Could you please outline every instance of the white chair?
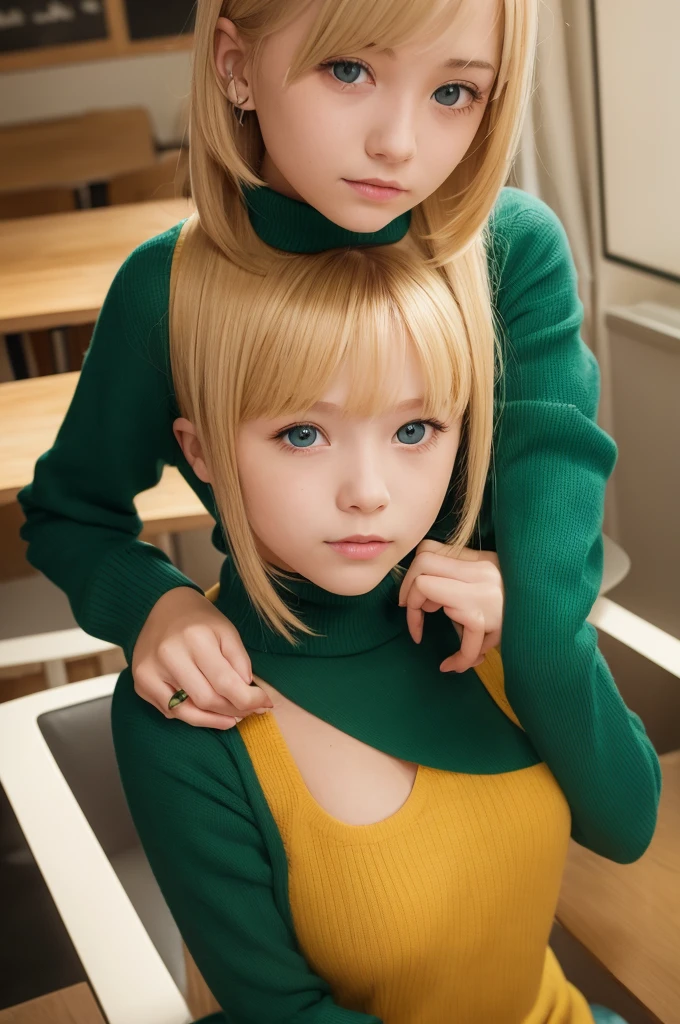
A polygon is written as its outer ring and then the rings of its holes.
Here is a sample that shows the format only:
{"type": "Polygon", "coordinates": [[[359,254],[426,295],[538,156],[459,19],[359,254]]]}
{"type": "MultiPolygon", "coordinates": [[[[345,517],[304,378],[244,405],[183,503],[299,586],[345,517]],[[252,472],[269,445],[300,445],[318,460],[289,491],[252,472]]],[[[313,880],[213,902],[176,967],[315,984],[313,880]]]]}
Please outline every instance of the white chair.
{"type": "Polygon", "coordinates": [[[43,667],[48,687],[58,687],[68,683],[66,660],[89,656],[100,656],[115,649],[114,645],[85,633],[82,629],[77,627],[69,629],[52,631],[45,633],[0,640],[0,668],[15,668],[39,663],[43,667]]]}
{"type": "MultiPolygon", "coordinates": [[[[111,1024],[189,1024],[192,1018],[186,1002],[187,978],[181,939],[138,841],[118,776],[110,728],[110,704],[117,673],[52,689],[0,704],[0,784],[4,789],[93,988],[111,1024]]],[[[680,679],[680,641],[601,596],[594,606],[588,621],[680,679]]]]}
{"type": "Polygon", "coordinates": [[[193,1019],[184,997],[187,979],[181,939],[139,843],[119,781],[110,727],[110,706],[117,673],[44,691],[0,704],[0,781],[99,1001],[110,1024],[189,1024],[193,1019]]]}

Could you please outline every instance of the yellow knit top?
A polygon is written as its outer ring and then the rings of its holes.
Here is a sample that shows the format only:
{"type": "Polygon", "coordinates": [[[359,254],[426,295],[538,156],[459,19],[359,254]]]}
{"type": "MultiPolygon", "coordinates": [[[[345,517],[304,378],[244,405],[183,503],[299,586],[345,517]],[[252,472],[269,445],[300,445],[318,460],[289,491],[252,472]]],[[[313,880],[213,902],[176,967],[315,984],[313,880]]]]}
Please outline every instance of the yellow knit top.
{"type": "MultiPolygon", "coordinates": [[[[498,775],[462,774],[419,766],[410,796],[394,815],[371,825],[349,825],[331,816],[312,798],[273,715],[247,717],[238,727],[284,844],[289,868],[289,896],[297,937],[309,965],[330,984],[335,1000],[344,1007],[377,1016],[391,1024],[593,1024],[586,1000],[566,979],[548,944],[570,835],[571,814],[560,788],[545,763],[498,775]]],[[[495,650],[476,671],[495,702],[519,725],[505,697],[502,663],[495,650]]]]}

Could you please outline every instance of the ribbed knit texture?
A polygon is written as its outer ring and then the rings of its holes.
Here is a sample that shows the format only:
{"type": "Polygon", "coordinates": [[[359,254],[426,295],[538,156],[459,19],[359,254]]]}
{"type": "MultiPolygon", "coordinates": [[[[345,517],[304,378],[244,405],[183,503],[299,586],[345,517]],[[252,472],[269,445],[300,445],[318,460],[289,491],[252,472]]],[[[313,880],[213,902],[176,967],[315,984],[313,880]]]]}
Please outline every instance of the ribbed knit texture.
{"type": "MultiPolygon", "coordinates": [[[[171,912],[210,989],[224,1009],[224,1024],[505,1024],[593,1024],[585,999],[567,982],[547,945],[569,839],[570,809],[548,767],[542,764],[498,775],[474,775],[419,768],[411,795],[396,813],[373,825],[349,826],[332,817],[312,798],[274,718],[251,716],[226,733],[194,728],[180,721],[169,723],[135,693],[128,669],[120,677],[113,699],[113,736],[124,789],[140,839],[171,912]]],[[[493,650],[477,674],[501,709],[517,723],[504,695],[499,655],[493,650]]]]}
{"type": "MultiPolygon", "coordinates": [[[[481,542],[498,550],[506,595],[502,650],[508,697],[539,756],[547,763],[571,805],[574,838],[601,854],[626,863],[644,853],[653,833],[661,779],[657,758],[638,717],[625,707],[598,647],[596,630],[585,622],[601,584],[604,490],[616,458],[616,445],[595,423],[600,379],[596,361],[579,336],[582,315],[573,263],[562,225],[545,203],[515,189],[503,189],[491,219],[489,257],[505,365],[503,411],[495,440],[495,460],[480,521],[481,542]]],[[[168,301],[171,260],[180,229],[179,225],[135,250],[118,273],[101,312],[76,392],[53,448],[38,461],[33,482],[18,495],[27,519],[22,529],[29,561],[66,592],[77,621],[87,632],[121,645],[130,661],[138,633],[159,596],[177,586],[196,586],[152,546],[138,541],[141,524],[134,507],[134,496],[158,482],[164,462],[176,465],[214,517],[211,495],[186,463],[171,431],[176,411],[168,358],[168,301]]],[[[249,199],[253,222],[266,225],[268,243],[284,247],[296,230],[305,231],[296,248],[311,251],[352,237],[311,209],[267,189],[253,190],[249,199]]],[[[403,236],[409,225],[401,219],[366,240],[369,245],[403,236]]],[[[445,535],[446,516],[431,535],[445,535]]],[[[222,551],[219,527],[213,538],[222,551]]]]}
{"type": "Polygon", "coordinates": [[[338,247],[390,244],[400,240],[408,230],[412,212],[408,210],[377,232],[363,233],[349,231],[331,222],[313,207],[302,201],[287,199],[285,203],[285,213],[282,217],[281,195],[271,190],[247,186],[245,193],[249,208],[251,222],[259,237],[269,245],[286,251],[300,253],[314,253],[338,247]]]}
{"type": "MultiPolygon", "coordinates": [[[[570,831],[570,813],[563,795],[545,764],[500,775],[466,775],[419,766],[410,796],[396,813],[372,825],[348,825],[327,814],[310,793],[273,715],[249,717],[238,725],[283,840],[289,865],[289,895],[296,933],[310,967],[330,982],[335,998],[342,1006],[374,1015],[392,1024],[593,1024],[584,997],[568,984],[547,943],[557,902],[570,831]]],[[[504,706],[502,666],[496,650],[477,671],[490,693],[504,706]]]]}

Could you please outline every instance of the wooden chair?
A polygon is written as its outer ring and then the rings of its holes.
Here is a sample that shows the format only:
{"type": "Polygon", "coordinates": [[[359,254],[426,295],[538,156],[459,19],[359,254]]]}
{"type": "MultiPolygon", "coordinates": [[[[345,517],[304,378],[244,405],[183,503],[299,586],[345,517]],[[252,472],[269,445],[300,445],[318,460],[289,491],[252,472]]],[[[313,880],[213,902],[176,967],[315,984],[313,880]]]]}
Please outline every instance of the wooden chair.
{"type": "Polygon", "coordinates": [[[71,211],[77,208],[76,194],[72,188],[49,188],[24,191],[8,192],[0,192],[0,220],[15,219],[71,211]]]}
{"type": "Polygon", "coordinates": [[[173,149],[162,153],[154,163],[140,170],[116,176],[108,184],[108,200],[110,205],[144,202],[159,199],[171,199],[189,196],[188,149],[173,149]]]}
{"type": "Polygon", "coordinates": [[[68,117],[11,125],[0,129],[0,192],[15,192],[27,189],[43,189],[65,187],[77,189],[95,182],[107,181],[116,175],[141,168],[153,163],[155,152],[150,118],[147,109],[139,107],[95,110],[68,117]]]}

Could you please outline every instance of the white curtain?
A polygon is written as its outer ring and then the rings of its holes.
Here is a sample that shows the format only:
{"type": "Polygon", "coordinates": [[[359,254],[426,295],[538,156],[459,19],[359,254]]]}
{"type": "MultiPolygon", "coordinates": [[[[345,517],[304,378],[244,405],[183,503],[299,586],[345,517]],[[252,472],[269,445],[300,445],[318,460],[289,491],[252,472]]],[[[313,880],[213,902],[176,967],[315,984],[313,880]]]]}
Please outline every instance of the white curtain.
{"type": "MultiPolygon", "coordinates": [[[[596,128],[593,42],[588,0],[539,0],[540,12],[538,55],[535,84],[520,151],[517,158],[512,183],[544,200],[560,218],[567,233],[578,274],[580,296],[584,306],[583,338],[595,354],[600,366],[602,383],[598,422],[608,433],[612,433],[610,357],[603,315],[599,271],[602,251],[596,128]]],[[[613,491],[611,484],[608,490],[607,517],[609,532],[616,533],[613,491]]]]}

